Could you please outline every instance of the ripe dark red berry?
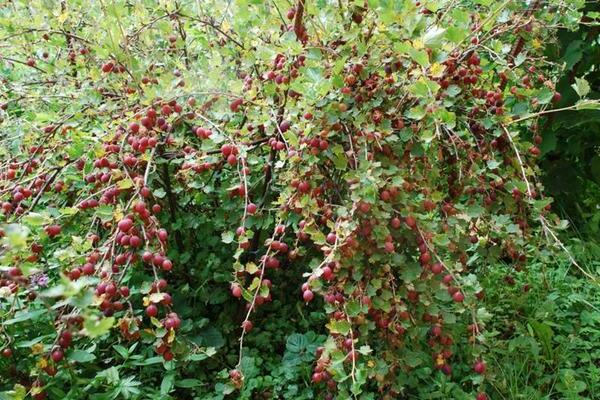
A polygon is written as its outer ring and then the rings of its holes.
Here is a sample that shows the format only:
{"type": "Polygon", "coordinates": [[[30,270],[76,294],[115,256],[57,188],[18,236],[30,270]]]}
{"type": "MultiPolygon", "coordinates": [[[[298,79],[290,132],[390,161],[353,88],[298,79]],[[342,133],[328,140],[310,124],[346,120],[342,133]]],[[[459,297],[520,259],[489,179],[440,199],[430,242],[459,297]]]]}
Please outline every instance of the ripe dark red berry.
{"type": "Polygon", "coordinates": [[[257,210],[257,205],[253,203],[249,203],[246,208],[247,212],[250,214],[255,214],[257,210]]]}
{"type": "Polygon", "coordinates": [[[237,298],[240,298],[242,295],[242,290],[240,286],[236,284],[234,285],[232,285],[231,290],[233,296],[237,298]]]}
{"type": "Polygon", "coordinates": [[[45,230],[49,237],[54,237],[61,233],[61,226],[56,224],[54,225],[47,226],[45,230]]]}
{"type": "Polygon", "coordinates": [[[156,305],[152,304],[148,306],[147,307],[145,311],[147,316],[152,317],[156,317],[158,314],[158,309],[156,305]]]}
{"type": "Polygon", "coordinates": [[[483,361],[479,360],[477,361],[476,361],[473,367],[474,372],[475,372],[478,374],[484,374],[486,370],[486,365],[483,361]]]}
{"type": "Polygon", "coordinates": [[[230,109],[232,112],[236,112],[240,109],[239,108],[243,103],[243,99],[237,99],[230,103],[230,109]]]}
{"type": "Polygon", "coordinates": [[[303,298],[305,302],[309,302],[313,300],[314,296],[314,293],[310,290],[305,290],[303,293],[303,298]]]}
{"type": "Polygon", "coordinates": [[[329,233],[326,238],[327,243],[331,244],[335,244],[337,237],[335,233],[329,233]]]}
{"type": "Polygon", "coordinates": [[[121,232],[127,232],[131,229],[133,225],[133,221],[132,220],[128,218],[125,218],[118,222],[118,227],[121,232]]]}
{"type": "Polygon", "coordinates": [[[460,291],[458,291],[452,295],[453,301],[458,302],[456,303],[461,303],[463,302],[465,297],[464,296],[460,291]]]}
{"type": "Polygon", "coordinates": [[[64,354],[62,350],[58,349],[52,352],[51,357],[54,362],[59,362],[63,360],[64,356],[64,354]]]}
{"type": "Polygon", "coordinates": [[[242,328],[245,332],[248,332],[252,330],[253,326],[252,322],[249,320],[245,320],[245,322],[244,320],[241,326],[242,328]]]}

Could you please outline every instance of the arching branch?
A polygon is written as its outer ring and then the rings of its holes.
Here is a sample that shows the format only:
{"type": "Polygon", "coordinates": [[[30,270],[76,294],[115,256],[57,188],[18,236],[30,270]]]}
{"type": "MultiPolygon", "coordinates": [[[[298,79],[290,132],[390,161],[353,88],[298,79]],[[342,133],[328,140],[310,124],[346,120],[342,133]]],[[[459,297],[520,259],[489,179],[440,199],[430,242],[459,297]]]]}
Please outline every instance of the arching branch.
{"type": "Polygon", "coordinates": [[[307,36],[305,27],[303,23],[303,19],[305,3],[306,0],[298,0],[296,7],[296,10],[294,22],[294,31],[298,40],[303,43],[306,42],[307,36]]]}

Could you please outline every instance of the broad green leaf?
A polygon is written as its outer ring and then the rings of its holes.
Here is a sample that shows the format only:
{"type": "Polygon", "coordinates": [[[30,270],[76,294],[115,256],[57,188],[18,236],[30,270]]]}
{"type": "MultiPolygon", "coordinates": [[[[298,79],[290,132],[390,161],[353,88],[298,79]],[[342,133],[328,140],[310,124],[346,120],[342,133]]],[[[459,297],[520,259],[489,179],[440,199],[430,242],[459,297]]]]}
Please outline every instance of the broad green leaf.
{"type": "Polygon", "coordinates": [[[95,338],[103,335],[109,332],[115,322],[115,317],[108,317],[99,319],[92,317],[87,317],[84,321],[84,327],[86,335],[91,338],[95,338]]]}
{"type": "Polygon", "coordinates": [[[349,322],[345,320],[332,320],[326,325],[330,332],[333,333],[337,333],[342,335],[346,335],[350,332],[351,326],[349,322]]]}
{"type": "Polygon", "coordinates": [[[74,350],[68,354],[68,359],[76,362],[83,363],[94,361],[97,357],[95,355],[85,351],[81,350],[74,350]]]}
{"type": "Polygon", "coordinates": [[[588,82],[584,78],[580,78],[576,77],[575,79],[575,83],[571,85],[571,86],[576,92],[579,96],[580,97],[585,97],[590,91],[590,87],[588,82]]]}

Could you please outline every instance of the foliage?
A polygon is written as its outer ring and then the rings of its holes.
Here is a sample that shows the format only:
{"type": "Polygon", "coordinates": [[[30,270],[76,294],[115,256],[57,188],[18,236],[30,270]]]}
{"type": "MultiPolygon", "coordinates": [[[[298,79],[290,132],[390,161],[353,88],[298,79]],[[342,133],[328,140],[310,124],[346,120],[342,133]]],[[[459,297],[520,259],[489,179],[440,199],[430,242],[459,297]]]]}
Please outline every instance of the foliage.
{"type": "MultiPolygon", "coordinates": [[[[597,395],[598,310],[596,261],[577,263],[558,235],[568,224],[555,214],[539,177],[556,154],[578,170],[588,168],[583,161],[572,162],[593,135],[579,135],[575,147],[560,146],[581,126],[597,127],[598,103],[593,55],[599,50],[593,32],[598,15],[581,1],[402,0],[334,1],[151,1],[31,1],[13,1],[0,11],[2,98],[0,160],[0,273],[0,397],[68,399],[378,398],[578,398],[597,395]]],[[[596,152],[584,157],[591,162],[586,181],[595,179],[596,152]]],[[[587,195],[595,194],[595,186],[580,182],[587,195]]],[[[546,179],[552,187],[559,179],[551,172],[546,179]]]]}
{"type": "MultiPolygon", "coordinates": [[[[542,134],[544,141],[540,147],[542,152],[541,167],[545,172],[544,181],[548,191],[557,200],[557,209],[577,227],[579,235],[588,239],[597,239],[600,232],[600,214],[597,206],[600,187],[600,159],[598,134],[600,110],[585,110],[575,111],[567,110],[549,116],[542,126],[542,134]]],[[[600,74],[597,61],[600,56],[600,42],[598,38],[598,25],[592,21],[599,16],[600,6],[596,3],[591,3],[585,8],[586,12],[579,29],[575,31],[560,30],[557,43],[547,49],[548,56],[564,64],[565,71],[556,85],[563,97],[556,107],[567,108],[579,101],[581,95],[594,99],[600,99],[600,74]]]]}

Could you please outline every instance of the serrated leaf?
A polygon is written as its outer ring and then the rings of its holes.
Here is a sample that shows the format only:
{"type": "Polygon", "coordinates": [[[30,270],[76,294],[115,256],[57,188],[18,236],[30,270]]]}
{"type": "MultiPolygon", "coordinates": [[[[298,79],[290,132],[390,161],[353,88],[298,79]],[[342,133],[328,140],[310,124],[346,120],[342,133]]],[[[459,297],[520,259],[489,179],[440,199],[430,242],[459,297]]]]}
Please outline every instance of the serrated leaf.
{"type": "Polygon", "coordinates": [[[423,38],[423,42],[425,47],[432,48],[436,48],[441,46],[443,38],[447,30],[438,26],[431,26],[426,32],[423,38]]]}
{"type": "Polygon", "coordinates": [[[592,110],[600,110],[600,101],[594,100],[580,100],[580,101],[576,103],[576,109],[579,110],[589,109],[592,110]]]}
{"type": "Polygon", "coordinates": [[[352,300],[347,303],[346,308],[346,312],[349,317],[355,317],[359,315],[361,311],[362,308],[360,302],[359,302],[355,300],[352,300]]]}
{"type": "Polygon", "coordinates": [[[546,87],[542,88],[544,89],[541,89],[537,96],[538,102],[538,103],[543,105],[546,104],[550,103],[554,95],[554,91],[546,87]]]}
{"type": "Polygon", "coordinates": [[[165,294],[163,293],[151,293],[149,297],[149,301],[152,303],[159,303],[165,298],[165,294]]]}
{"type": "Polygon", "coordinates": [[[465,39],[468,36],[469,32],[467,29],[462,28],[455,26],[451,26],[447,28],[446,32],[446,36],[450,41],[454,43],[458,43],[465,39]]]}
{"type": "Polygon", "coordinates": [[[99,319],[89,317],[84,320],[84,328],[88,337],[93,338],[101,336],[109,332],[113,325],[114,325],[115,319],[114,317],[110,317],[99,319]]]}
{"type": "Polygon", "coordinates": [[[165,197],[166,196],[166,192],[162,188],[158,188],[154,190],[153,189],[153,193],[152,191],[153,196],[158,198],[161,199],[165,197]]]}
{"type": "Polygon", "coordinates": [[[128,178],[126,178],[121,180],[117,183],[117,187],[122,190],[124,189],[128,189],[134,186],[134,184],[132,180],[128,178]]]}
{"type": "Polygon", "coordinates": [[[233,231],[226,231],[221,234],[221,238],[223,243],[229,244],[233,242],[235,236],[233,231]]]}
{"type": "Polygon", "coordinates": [[[34,226],[42,226],[49,223],[50,222],[50,218],[48,216],[37,213],[32,212],[27,214],[23,217],[23,223],[24,221],[27,225],[34,226]]]}
{"type": "Polygon", "coordinates": [[[414,48],[410,48],[409,50],[409,54],[413,60],[422,66],[422,67],[427,68],[429,65],[429,57],[427,52],[423,50],[418,50],[414,48]]]}
{"type": "Polygon", "coordinates": [[[350,323],[346,320],[332,320],[325,326],[328,328],[331,333],[335,333],[343,335],[347,335],[350,331],[351,327],[350,323]]]}
{"type": "Polygon", "coordinates": [[[112,220],[113,218],[113,207],[109,205],[101,205],[97,207],[95,211],[95,215],[100,218],[102,222],[107,222],[112,220]]]}
{"type": "Polygon", "coordinates": [[[409,109],[407,113],[406,112],[406,117],[412,119],[417,120],[421,120],[426,115],[426,111],[424,107],[420,106],[416,106],[410,109],[409,109]]]}
{"type": "Polygon", "coordinates": [[[588,82],[584,78],[580,78],[576,77],[575,80],[576,82],[570,86],[576,91],[576,92],[579,96],[580,97],[585,97],[590,91],[590,86],[588,82]]]}

